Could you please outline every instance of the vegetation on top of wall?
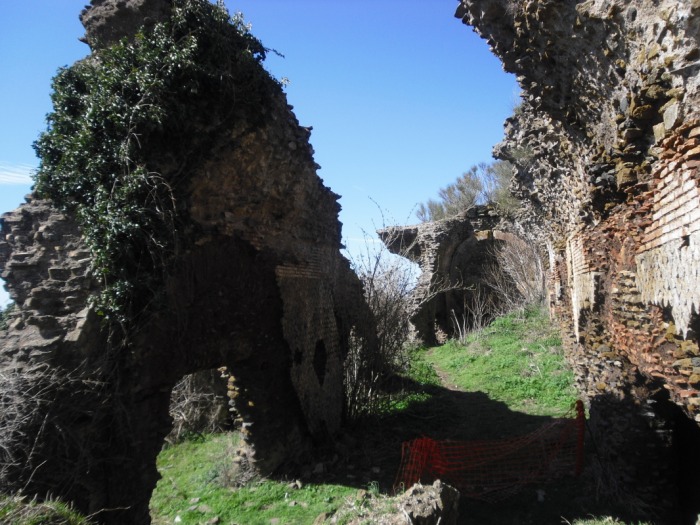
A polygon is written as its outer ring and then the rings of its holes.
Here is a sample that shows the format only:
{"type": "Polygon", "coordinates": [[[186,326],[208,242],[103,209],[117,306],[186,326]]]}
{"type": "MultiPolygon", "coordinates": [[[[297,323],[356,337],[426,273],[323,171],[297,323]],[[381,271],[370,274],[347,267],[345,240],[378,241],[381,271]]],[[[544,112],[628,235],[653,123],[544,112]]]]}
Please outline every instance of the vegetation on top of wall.
{"type": "Polygon", "coordinates": [[[238,118],[253,123],[262,116],[271,94],[279,87],[261,65],[269,50],[253,37],[239,15],[231,17],[221,2],[215,5],[206,0],[174,0],[171,20],[140,31],[132,40],[124,39],[67,68],[60,70],[53,82],[53,111],[47,116],[48,128],[33,145],[41,161],[36,177],[36,192],[77,218],[93,256],[92,272],[101,284],[101,294],[94,299],[98,314],[121,325],[135,319],[158,298],[165,272],[183,234],[178,218],[183,214],[180,195],[186,187],[186,181],[207,147],[223,127],[238,118]]]}
{"type": "Polygon", "coordinates": [[[454,182],[439,190],[438,195],[438,200],[429,199],[426,203],[421,203],[416,210],[416,216],[422,222],[427,222],[444,219],[458,214],[480,204],[490,204],[505,211],[510,211],[518,206],[517,200],[510,194],[509,187],[514,167],[507,161],[498,160],[489,164],[481,163],[471,167],[454,182]]]}

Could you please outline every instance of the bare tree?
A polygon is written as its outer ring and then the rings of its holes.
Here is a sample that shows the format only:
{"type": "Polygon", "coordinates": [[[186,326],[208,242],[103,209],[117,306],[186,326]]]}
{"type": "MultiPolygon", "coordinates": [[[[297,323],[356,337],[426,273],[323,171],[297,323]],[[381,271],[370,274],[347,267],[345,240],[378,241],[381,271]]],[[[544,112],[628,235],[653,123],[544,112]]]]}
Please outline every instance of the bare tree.
{"type": "Polygon", "coordinates": [[[352,418],[375,410],[379,397],[381,385],[384,379],[406,368],[408,360],[406,346],[410,331],[409,319],[411,304],[411,295],[415,286],[417,272],[415,266],[403,257],[391,254],[385,246],[367,242],[363,254],[351,258],[352,267],[362,282],[366,300],[374,317],[377,329],[378,343],[378,352],[368,353],[364,344],[357,338],[357,334],[352,334],[349,351],[345,363],[345,386],[347,405],[347,415],[352,418]]]}

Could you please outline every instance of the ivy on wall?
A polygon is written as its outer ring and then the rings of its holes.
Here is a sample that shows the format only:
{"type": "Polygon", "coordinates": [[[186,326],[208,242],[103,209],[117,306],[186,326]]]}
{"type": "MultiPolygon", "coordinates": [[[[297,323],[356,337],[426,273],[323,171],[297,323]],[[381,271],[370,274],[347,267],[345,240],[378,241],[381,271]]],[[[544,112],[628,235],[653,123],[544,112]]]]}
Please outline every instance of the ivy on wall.
{"type": "Polygon", "coordinates": [[[207,0],[174,0],[171,19],[98,51],[70,67],[60,70],[53,82],[53,111],[47,116],[48,128],[33,145],[41,161],[35,180],[37,193],[77,218],[93,256],[92,272],[100,283],[101,293],[93,299],[97,313],[109,320],[127,326],[157,303],[165,275],[182,239],[183,192],[191,172],[223,127],[238,118],[253,123],[261,119],[270,97],[280,85],[261,67],[268,51],[250,32],[239,15],[231,17],[222,3],[212,4],[207,0]]]}

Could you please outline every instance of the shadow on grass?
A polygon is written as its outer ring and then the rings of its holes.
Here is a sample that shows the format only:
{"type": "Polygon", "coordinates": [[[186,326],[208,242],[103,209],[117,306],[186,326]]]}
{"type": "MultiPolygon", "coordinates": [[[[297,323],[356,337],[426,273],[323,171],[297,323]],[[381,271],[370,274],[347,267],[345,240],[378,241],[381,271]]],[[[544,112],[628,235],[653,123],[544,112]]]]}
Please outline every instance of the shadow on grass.
{"type": "MultiPolygon", "coordinates": [[[[482,392],[463,392],[435,386],[411,385],[409,380],[405,387],[432,394],[427,400],[412,403],[408,408],[398,413],[367,418],[346,429],[346,433],[338,442],[338,455],[323,475],[319,475],[309,481],[323,483],[334,483],[366,489],[369,484],[376,484],[382,493],[390,495],[401,460],[401,443],[424,436],[439,440],[494,440],[512,437],[533,432],[547,422],[553,421],[551,417],[530,415],[510,410],[506,404],[492,399],[482,392]]],[[[630,524],[641,518],[615,506],[616,502],[606,501],[598,494],[592,466],[596,460],[593,450],[587,447],[586,466],[582,475],[576,478],[571,476],[545,483],[524,486],[519,493],[504,500],[494,503],[461,497],[460,523],[481,525],[536,524],[540,525],[565,523],[594,516],[612,516],[630,524]]],[[[646,522],[652,525],[666,525],[666,521],[654,521],[647,518],[646,522]]],[[[421,480],[426,484],[434,480],[421,480]]]]}

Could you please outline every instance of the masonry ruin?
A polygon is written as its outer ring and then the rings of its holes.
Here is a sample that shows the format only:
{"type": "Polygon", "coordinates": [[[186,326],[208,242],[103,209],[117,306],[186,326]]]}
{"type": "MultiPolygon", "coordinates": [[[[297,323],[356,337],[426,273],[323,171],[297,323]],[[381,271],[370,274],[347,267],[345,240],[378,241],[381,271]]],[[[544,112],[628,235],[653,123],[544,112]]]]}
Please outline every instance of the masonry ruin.
{"type": "Polygon", "coordinates": [[[528,202],[523,216],[542,227],[542,244],[550,248],[551,267],[550,298],[565,336],[569,336],[569,358],[576,372],[579,389],[590,407],[591,426],[598,446],[607,489],[638,505],[639,516],[656,516],[668,523],[693,523],[699,511],[697,474],[700,464],[697,447],[700,437],[700,351],[698,347],[700,300],[700,175],[699,66],[700,4],[695,1],[626,1],[608,0],[566,1],[462,0],[456,14],[482,36],[523,88],[523,103],[506,124],[506,140],[495,148],[496,156],[518,166],[513,184],[516,195],[528,202]]]}
{"type": "MultiPolygon", "coordinates": [[[[4,490],[59,497],[103,523],[149,523],[148,502],[158,476],[154,463],[172,423],[167,412],[173,385],[186,374],[226,366],[232,375],[231,392],[246,444],[245,462],[263,474],[309,459],[313,446],[328,442],[340,428],[344,411],[342,368],[351,329],[371,349],[373,338],[371,315],[364,302],[361,285],[341,253],[338,197],[321,183],[309,141],[310,130],[299,125],[279,86],[271,82],[262,117],[254,121],[242,117],[222,122],[220,115],[203,115],[208,124],[219,122],[216,137],[193,172],[177,206],[187,218],[178,254],[167,269],[161,303],[138,328],[127,347],[114,347],[110,334],[89,300],[102,286],[90,270],[92,258],[74,218],[56,209],[52,202],[33,196],[15,211],[3,215],[0,260],[3,278],[16,305],[8,330],[0,333],[0,371],[4,392],[1,402],[0,482],[4,490]]],[[[167,0],[93,1],[81,15],[94,54],[101,46],[133,34],[145,19],[152,25],[168,18],[172,4],[167,0]]],[[[176,152],[160,151],[161,158],[176,158],[176,152]]]]}
{"type": "MultiPolygon", "coordinates": [[[[343,415],[342,362],[351,330],[360,330],[369,348],[373,337],[359,282],[341,255],[337,197],[318,179],[307,129],[299,125],[279,88],[267,101],[266,116],[257,126],[243,120],[226,123],[193,175],[180,205],[189,220],[188,236],[164,283],[165,305],[153,312],[126,352],[110,352],[109,335],[88,300],[101,286],[90,274],[91,256],[75,220],[36,196],[1,219],[0,266],[16,308],[7,331],[0,333],[0,377],[8,393],[0,401],[0,422],[11,430],[0,445],[0,481],[5,488],[63,497],[104,523],[148,523],[148,501],[157,477],[154,460],[171,425],[167,413],[171,388],[184,375],[225,365],[232,373],[236,409],[242,418],[249,462],[265,473],[299,459],[339,429],[343,415]]],[[[523,103],[506,124],[506,138],[494,152],[517,167],[512,191],[526,203],[519,218],[550,253],[549,302],[561,325],[597,446],[604,490],[635,505],[641,518],[656,516],[670,523],[690,523],[699,512],[700,338],[700,3],[695,0],[460,0],[456,15],[480,34],[523,88],[523,103]]],[[[85,39],[92,47],[129,35],[143,21],[152,24],[169,15],[169,0],[95,0],[82,17],[89,29],[85,39]]],[[[497,226],[476,227],[470,219],[443,224],[442,234],[428,227],[403,229],[401,237],[433,273],[450,274],[454,255],[481,241],[476,231],[497,231],[497,226]]],[[[429,342],[452,309],[448,295],[425,316],[414,319],[418,331],[429,342]]]]}
{"type": "Polygon", "coordinates": [[[499,294],[491,286],[497,264],[497,251],[506,243],[521,245],[525,242],[511,231],[515,226],[500,216],[492,205],[477,205],[454,217],[405,227],[394,226],[378,230],[379,237],[391,252],[406,258],[418,265],[420,272],[415,290],[411,294],[410,320],[412,327],[412,339],[422,344],[431,345],[445,342],[446,338],[458,337],[459,333],[487,322],[500,309],[499,294]]]}

